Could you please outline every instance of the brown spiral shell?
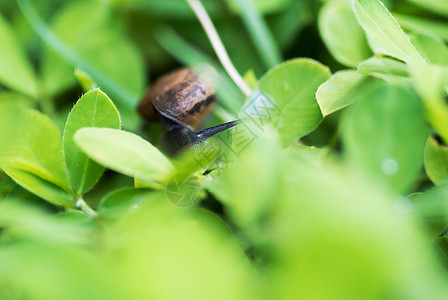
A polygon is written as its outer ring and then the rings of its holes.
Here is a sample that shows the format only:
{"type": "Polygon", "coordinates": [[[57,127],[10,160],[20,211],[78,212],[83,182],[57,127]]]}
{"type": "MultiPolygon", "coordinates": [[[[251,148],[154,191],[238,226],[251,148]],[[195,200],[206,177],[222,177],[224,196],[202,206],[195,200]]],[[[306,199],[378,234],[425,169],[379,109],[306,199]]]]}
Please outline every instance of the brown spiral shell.
{"type": "Polygon", "coordinates": [[[149,121],[156,121],[158,118],[156,111],[161,115],[181,125],[192,129],[196,127],[210,111],[215,103],[215,89],[213,85],[214,72],[209,67],[197,69],[189,68],[184,68],[178,69],[157,79],[150,89],[146,92],[139,104],[137,109],[140,115],[145,119],[149,121]]]}

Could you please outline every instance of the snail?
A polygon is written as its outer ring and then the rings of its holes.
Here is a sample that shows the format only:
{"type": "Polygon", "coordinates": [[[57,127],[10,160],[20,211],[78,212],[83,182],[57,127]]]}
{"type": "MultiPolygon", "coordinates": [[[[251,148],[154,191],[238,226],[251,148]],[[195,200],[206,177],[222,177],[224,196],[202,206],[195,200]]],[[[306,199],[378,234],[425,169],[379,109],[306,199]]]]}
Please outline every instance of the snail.
{"type": "Polygon", "coordinates": [[[200,68],[180,68],[157,79],[150,89],[146,92],[139,104],[137,109],[140,115],[147,121],[160,121],[163,130],[165,135],[162,144],[167,152],[173,156],[186,149],[200,144],[210,137],[234,126],[238,124],[239,120],[233,121],[208,128],[196,132],[194,130],[198,125],[212,109],[216,102],[213,81],[215,74],[210,67],[200,68]]]}

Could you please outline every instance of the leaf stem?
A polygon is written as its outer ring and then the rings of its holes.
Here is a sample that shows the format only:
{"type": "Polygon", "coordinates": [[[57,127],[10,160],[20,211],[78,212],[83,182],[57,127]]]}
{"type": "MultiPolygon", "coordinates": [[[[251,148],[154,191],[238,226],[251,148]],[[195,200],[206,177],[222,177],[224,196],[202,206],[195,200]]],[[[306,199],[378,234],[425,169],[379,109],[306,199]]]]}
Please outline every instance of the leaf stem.
{"type": "Polygon", "coordinates": [[[80,209],[89,216],[91,217],[95,217],[97,216],[97,212],[92,209],[85,201],[84,199],[80,198],[76,201],[76,207],[80,209]]]}
{"type": "Polygon", "coordinates": [[[246,96],[249,96],[252,92],[249,86],[245,82],[232,63],[218,34],[210,18],[205,9],[199,0],[186,0],[198,18],[208,37],[216,53],[224,68],[235,83],[246,96]]]}

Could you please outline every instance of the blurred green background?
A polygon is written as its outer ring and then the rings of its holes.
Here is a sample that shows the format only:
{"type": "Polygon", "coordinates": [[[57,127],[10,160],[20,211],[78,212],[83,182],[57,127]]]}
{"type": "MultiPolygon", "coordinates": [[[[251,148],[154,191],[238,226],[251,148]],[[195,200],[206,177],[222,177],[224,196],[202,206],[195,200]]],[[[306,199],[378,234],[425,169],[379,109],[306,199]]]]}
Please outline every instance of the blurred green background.
{"type": "MultiPolygon", "coordinates": [[[[178,67],[209,63],[219,71],[218,105],[201,126],[212,126],[238,117],[254,96],[244,96],[223,69],[198,19],[185,0],[88,0],[76,1],[48,0],[0,0],[0,252],[0,299],[406,299],[447,299],[448,170],[446,88],[448,84],[448,6],[445,0],[394,0],[382,1],[408,35],[409,41],[378,1],[252,0],[202,0],[235,66],[250,87],[271,97],[282,115],[263,128],[249,127],[255,138],[239,154],[225,149],[228,160],[204,171],[193,168],[188,160],[171,160],[179,172],[191,174],[200,189],[195,204],[187,208],[174,205],[166,198],[166,182],[147,182],[123,168],[124,160],[115,164],[97,159],[98,165],[82,154],[70,164],[92,163],[91,186],[77,189],[66,177],[70,171],[67,128],[71,117],[79,121],[92,110],[86,99],[102,97],[103,127],[122,128],[157,145],[161,125],[144,123],[135,111],[138,101],[156,78],[178,67]],[[107,94],[85,94],[82,109],[77,105],[66,123],[68,115],[80,97],[97,86],[107,94]],[[90,208],[77,204],[80,197],[90,208]],[[380,24],[378,33],[370,23],[380,24]]],[[[139,165],[138,151],[109,149],[132,159],[139,165]]],[[[160,152],[147,155],[169,169],[171,164],[160,152]]],[[[92,158],[103,151],[82,149],[92,158]]],[[[72,152],[81,152],[73,141],[72,152]]]]}

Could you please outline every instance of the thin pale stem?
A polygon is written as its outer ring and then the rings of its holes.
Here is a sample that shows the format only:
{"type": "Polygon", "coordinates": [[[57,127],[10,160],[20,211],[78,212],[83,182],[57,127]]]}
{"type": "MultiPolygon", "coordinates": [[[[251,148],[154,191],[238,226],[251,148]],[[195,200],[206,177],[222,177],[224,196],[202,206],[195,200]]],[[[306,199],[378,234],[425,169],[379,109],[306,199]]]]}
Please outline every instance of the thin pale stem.
{"type": "Polygon", "coordinates": [[[232,63],[218,34],[210,18],[205,9],[199,0],[186,0],[198,18],[208,37],[221,63],[229,75],[235,83],[246,96],[249,96],[252,92],[249,86],[245,82],[232,63]]]}
{"type": "Polygon", "coordinates": [[[84,200],[85,199],[79,198],[76,202],[76,207],[80,209],[89,216],[92,217],[96,217],[97,215],[96,211],[93,210],[84,200]]]}

